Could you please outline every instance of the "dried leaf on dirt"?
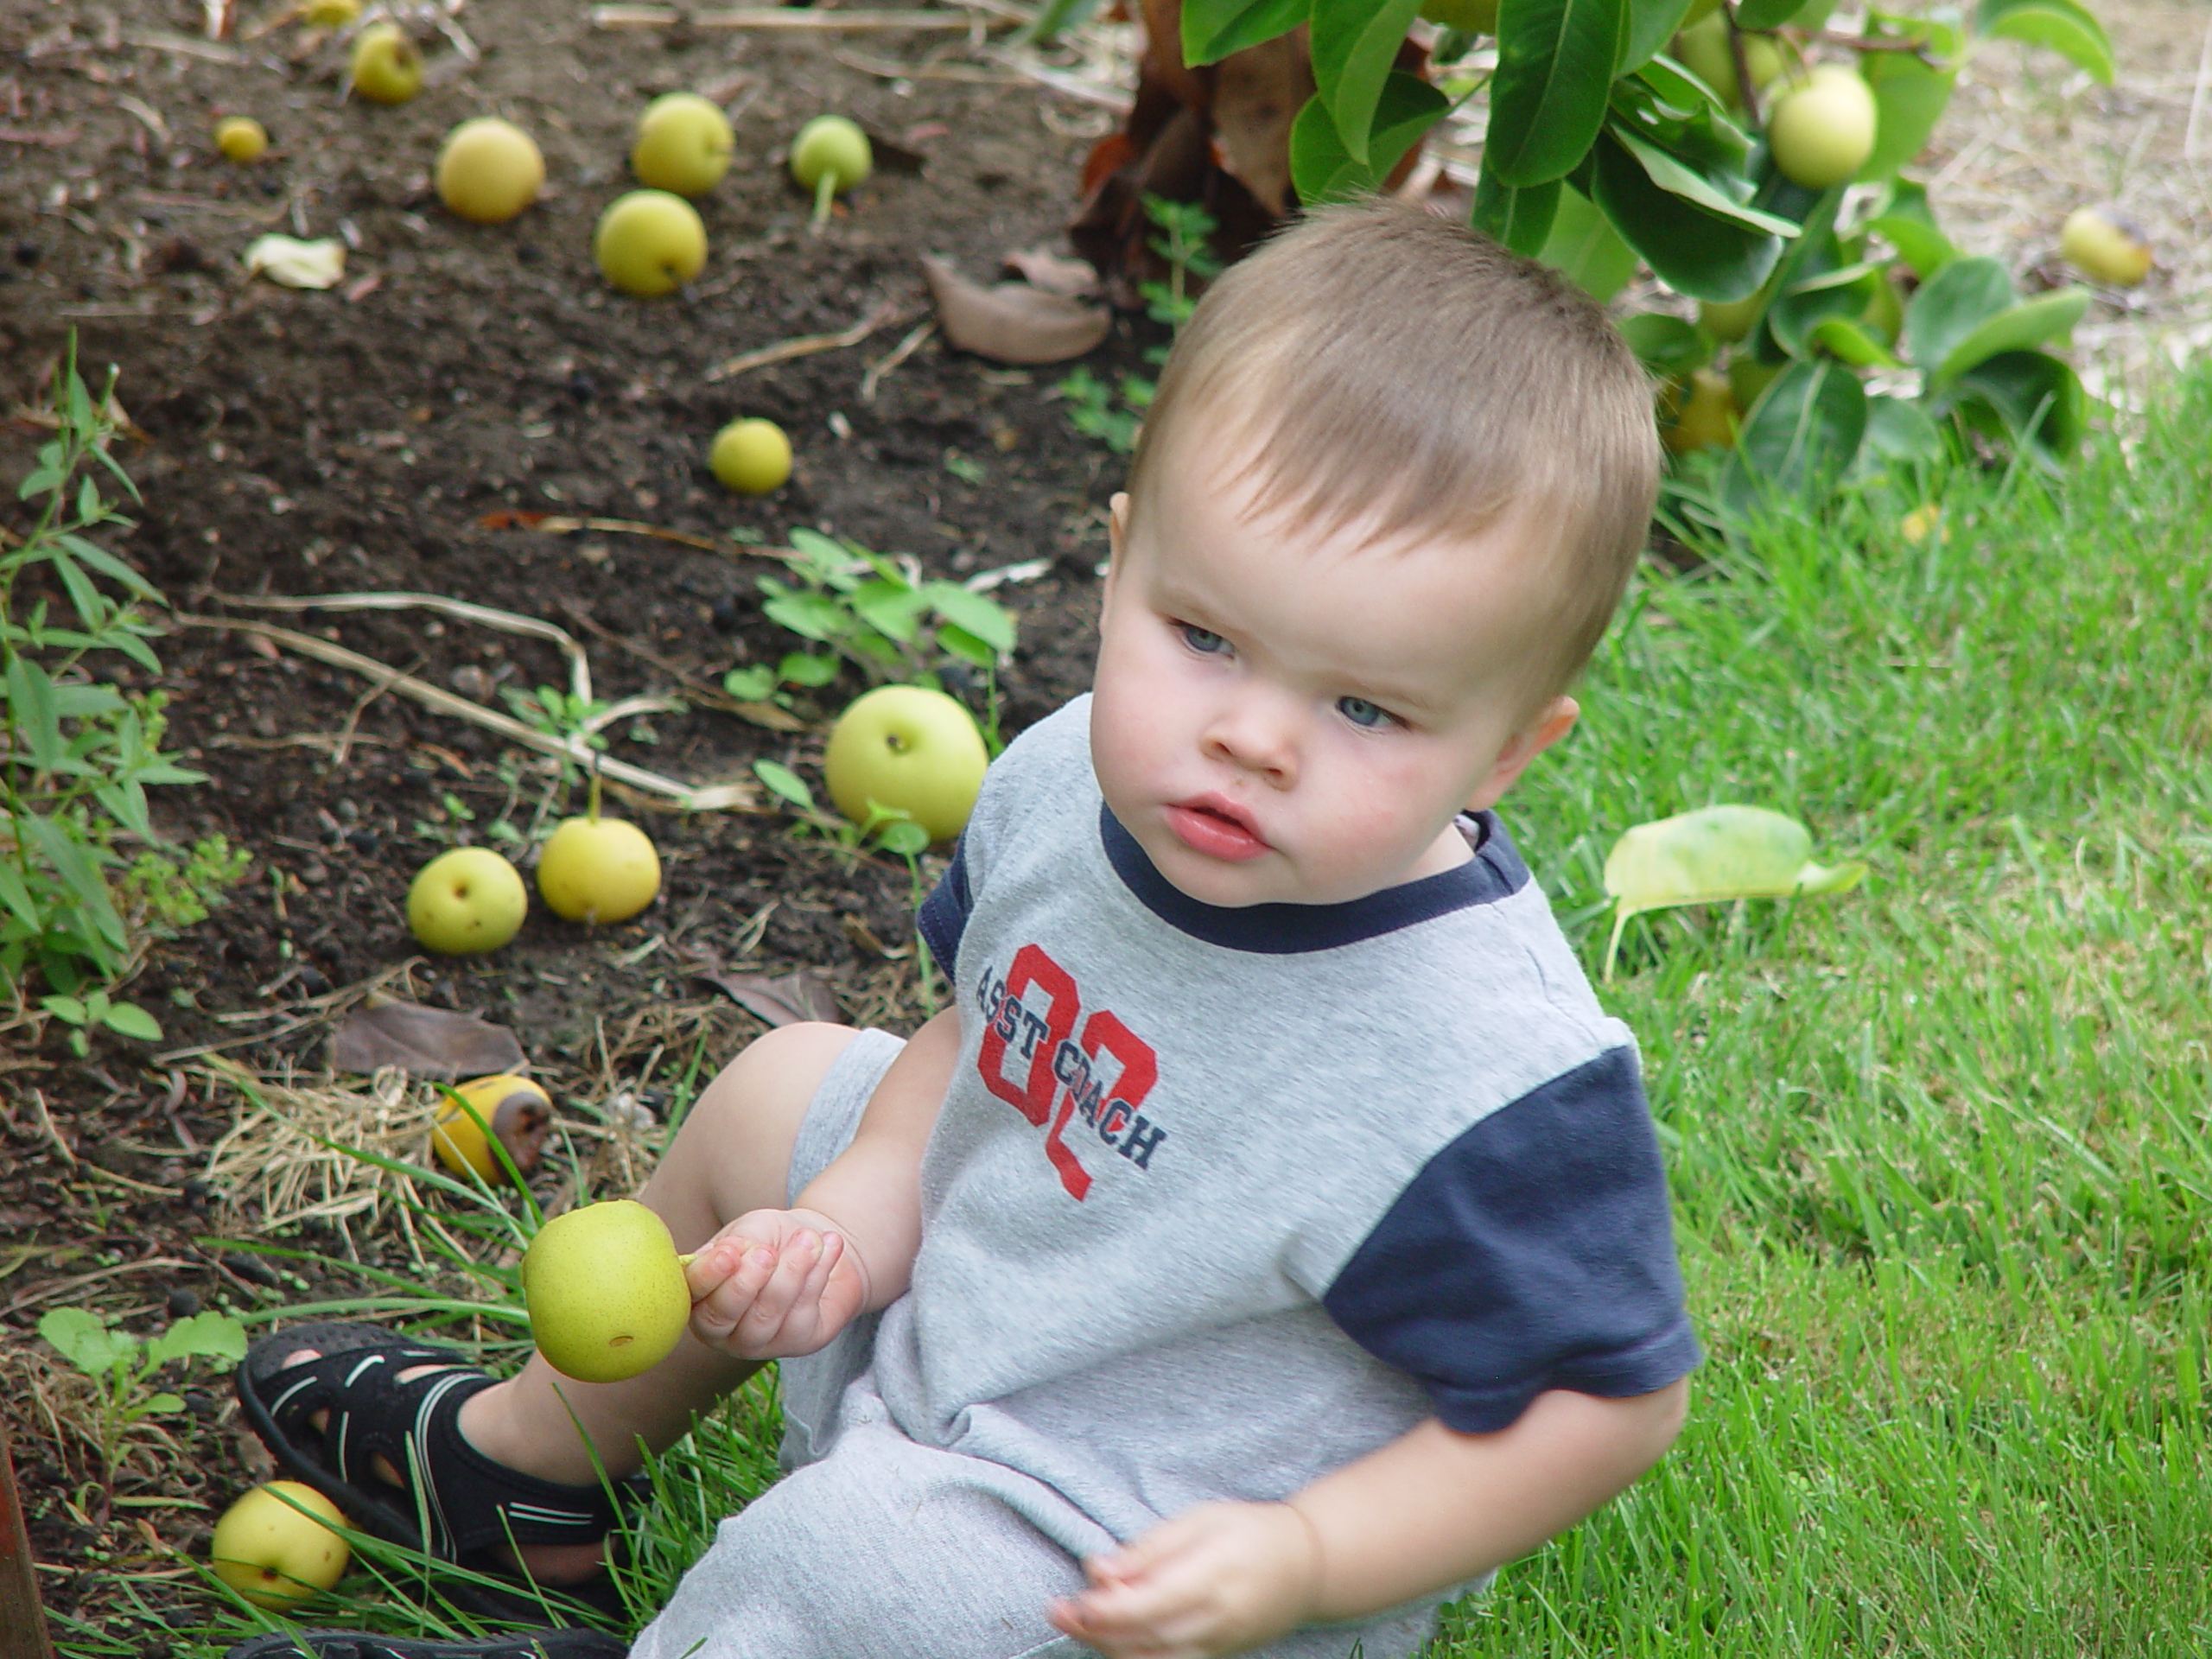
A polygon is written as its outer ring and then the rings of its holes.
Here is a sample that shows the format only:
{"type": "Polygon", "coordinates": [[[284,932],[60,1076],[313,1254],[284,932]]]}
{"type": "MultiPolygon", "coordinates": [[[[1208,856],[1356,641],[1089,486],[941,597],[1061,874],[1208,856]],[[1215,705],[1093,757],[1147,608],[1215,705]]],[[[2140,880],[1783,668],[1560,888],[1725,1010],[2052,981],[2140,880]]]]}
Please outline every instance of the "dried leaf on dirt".
{"type": "Polygon", "coordinates": [[[1096,297],[1100,289],[1099,275],[1088,261],[1061,255],[1046,249],[1034,248],[1007,253],[1003,264],[1035,288],[1077,298],[1096,297]]]}
{"type": "Polygon", "coordinates": [[[332,1065],[339,1071],[366,1073],[394,1066],[414,1076],[439,1080],[525,1071],[528,1064],[512,1032],[475,1017],[393,1000],[362,1007],[349,1014],[333,1038],[332,1065]]]}
{"type": "Polygon", "coordinates": [[[343,278],[346,248],[335,238],[307,242],[274,233],[259,238],[248,249],[244,260],[249,275],[262,274],[281,285],[300,289],[329,289],[343,278]]]}
{"type": "Polygon", "coordinates": [[[829,985],[817,976],[797,970],[779,976],[726,973],[702,973],[698,976],[718,988],[774,1027],[803,1021],[841,1021],[844,1014],[829,985]]]}
{"type": "Polygon", "coordinates": [[[986,288],[961,276],[942,259],[925,255],[918,261],[929,285],[946,339],[956,346],[1001,362],[1031,365],[1064,361],[1084,354],[1102,342],[1111,323],[1109,311],[1023,283],[1006,283],[986,288]]]}

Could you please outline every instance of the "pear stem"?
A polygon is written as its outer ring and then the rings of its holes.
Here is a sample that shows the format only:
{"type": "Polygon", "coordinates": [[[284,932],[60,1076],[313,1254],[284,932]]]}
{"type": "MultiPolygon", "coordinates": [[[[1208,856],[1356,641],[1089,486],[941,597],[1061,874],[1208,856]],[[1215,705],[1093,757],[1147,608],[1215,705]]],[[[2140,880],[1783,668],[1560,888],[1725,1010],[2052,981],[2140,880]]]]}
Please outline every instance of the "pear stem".
{"type": "Polygon", "coordinates": [[[817,231],[828,219],[841,177],[835,167],[825,169],[817,182],[814,210],[810,227],[817,231]]]}
{"type": "Polygon", "coordinates": [[[676,1259],[679,1266],[687,1268],[697,1259],[698,1252],[679,1253],[676,1259]]]}
{"type": "Polygon", "coordinates": [[[596,823],[600,818],[601,801],[601,776],[597,756],[594,753],[588,779],[587,817],[588,821],[596,823]]]}

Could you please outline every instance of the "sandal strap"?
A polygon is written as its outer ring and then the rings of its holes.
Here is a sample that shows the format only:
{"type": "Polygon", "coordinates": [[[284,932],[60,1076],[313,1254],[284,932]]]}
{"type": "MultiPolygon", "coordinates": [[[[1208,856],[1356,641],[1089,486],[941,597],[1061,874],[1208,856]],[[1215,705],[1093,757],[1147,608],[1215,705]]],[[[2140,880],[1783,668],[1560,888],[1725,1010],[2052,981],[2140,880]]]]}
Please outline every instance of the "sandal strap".
{"type": "Polygon", "coordinates": [[[296,1326],[260,1339],[238,1370],[238,1388],[249,1422],[281,1462],[334,1498],[367,1529],[452,1561],[496,1544],[577,1544],[600,1541],[616,1523],[616,1506],[604,1488],[552,1483],[493,1461],[470,1445],[457,1427],[461,1404],[495,1381],[454,1348],[422,1343],[370,1325],[296,1326]],[[376,1471],[378,1456],[403,1477],[397,1489],[376,1471]],[[402,1382],[401,1373],[423,1366],[448,1367],[402,1382]],[[318,1357],[285,1364],[288,1357],[309,1347],[318,1357]],[[330,1415],[320,1434],[309,1419],[324,1410],[330,1415]]]}

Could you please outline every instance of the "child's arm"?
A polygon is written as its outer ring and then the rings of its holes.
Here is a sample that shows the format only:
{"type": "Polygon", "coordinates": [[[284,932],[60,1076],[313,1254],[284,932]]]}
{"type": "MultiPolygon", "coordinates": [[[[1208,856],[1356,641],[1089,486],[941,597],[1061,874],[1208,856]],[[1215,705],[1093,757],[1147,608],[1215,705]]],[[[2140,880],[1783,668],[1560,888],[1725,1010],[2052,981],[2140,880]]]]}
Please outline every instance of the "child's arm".
{"type": "Polygon", "coordinates": [[[920,1240],[918,1165],[950,1081],[961,1040],[957,1009],[950,1007],[923,1024],[893,1060],[869,1100],[851,1142],[798,1196],[793,1209],[757,1211],[734,1219],[702,1247],[686,1273],[694,1299],[692,1325],[700,1340],[743,1359],[766,1359],[816,1351],[857,1313],[885,1306],[905,1291],[920,1240]]]}
{"type": "Polygon", "coordinates": [[[1525,1554],[1598,1509],[1655,1463],[1678,1433],[1686,1411],[1687,1380],[1642,1396],[1611,1400],[1559,1389],[1541,1394],[1510,1427],[1491,1434],[1459,1433],[1432,1418],[1389,1445],[1313,1483],[1283,1503],[1208,1503],[1170,1519],[1123,1548],[1085,1562],[1093,1587],[1051,1607],[1054,1626],[1116,1658],[1206,1659],[1260,1645],[1299,1624],[1356,1619],[1463,1581],[1525,1554]]]}

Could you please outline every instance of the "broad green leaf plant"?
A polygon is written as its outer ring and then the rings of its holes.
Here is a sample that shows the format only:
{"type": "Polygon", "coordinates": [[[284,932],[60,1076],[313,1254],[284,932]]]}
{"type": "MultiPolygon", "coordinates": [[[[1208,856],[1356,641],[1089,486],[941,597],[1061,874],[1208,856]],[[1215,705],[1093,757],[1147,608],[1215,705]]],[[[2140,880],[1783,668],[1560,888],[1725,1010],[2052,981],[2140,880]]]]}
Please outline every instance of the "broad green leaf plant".
{"type": "MultiPolygon", "coordinates": [[[[1396,67],[1398,51],[1420,10],[1446,22],[1469,8],[1420,0],[1184,0],[1181,55],[1193,67],[1305,26],[1316,89],[1294,123],[1289,155],[1300,200],[1309,204],[1374,190],[1420,137],[1454,108],[1486,92],[1489,110],[1472,222],[1610,301],[1642,265],[1701,308],[1699,324],[1669,315],[1631,320],[1630,335],[1650,365],[1678,384],[1724,358],[1740,436],[1707,493],[1714,516],[1878,479],[1909,480],[1916,467],[1995,445],[2054,467],[2073,447],[2085,420],[2081,383],[2048,346],[2064,340],[2090,298],[2078,288],[2023,300],[1996,261],[1963,258],[1940,230],[1923,186],[1902,177],[1942,115],[1961,65],[1980,42],[2008,38],[2053,51],[2105,85],[2114,67],[2106,33],[2083,0],[1984,0],[1915,16],[1874,3],[1848,32],[1830,27],[1834,0],[1496,0],[1495,67],[1443,70],[1440,86],[1396,67]],[[1874,149],[1854,178],[1822,191],[1792,183],[1774,164],[1765,133],[1773,100],[1815,62],[1853,63],[1870,86],[1878,115],[1874,149]],[[1901,261],[1916,286],[1906,301],[1891,275],[1901,261]],[[1755,70],[1762,63],[1780,72],[1762,89],[1755,70]],[[1870,393],[1863,378],[1877,370],[1885,390],[1870,393]]],[[[1447,27],[1431,51],[1433,63],[1468,62],[1478,37],[1447,27]]]]}
{"type": "Polygon", "coordinates": [[[44,982],[41,1013],[65,1022],[79,1052],[95,1027],[150,1041],[161,1034],[154,1016],[111,994],[132,967],[145,935],[199,920],[221,890],[242,874],[245,860],[214,836],[187,849],[161,835],[151,820],[147,787],[205,781],[163,751],[162,696],[124,690],[109,677],[118,656],[153,676],[160,666],[149,643],[160,632],[149,614],[162,596],[135,569],[93,539],[94,532],[130,525],[101,490],[101,473],[136,499],[137,492],[108,448],[114,430],[112,384],[96,399],[76,371],[73,338],[54,380],[54,434],[16,490],[19,501],[39,504],[28,535],[0,534],[0,973],[18,1019],[25,1015],[34,980],[44,982]]]}
{"type": "Polygon", "coordinates": [[[169,1363],[202,1357],[232,1366],[245,1357],[247,1344],[244,1325],[226,1313],[202,1313],[177,1320],[156,1337],[144,1340],[112,1326],[99,1314],[83,1308],[51,1309],[39,1320],[38,1334],[96,1384],[101,1401],[92,1434],[111,1480],[130,1433],[149,1418],[182,1411],[186,1403],[179,1395],[156,1387],[155,1374],[169,1363]]]}
{"type": "Polygon", "coordinates": [[[1602,870],[1605,889],[1616,900],[1614,921],[1601,974],[1610,980],[1622,931],[1632,917],[1662,907],[1758,898],[1782,898],[1841,893],[1857,886],[1867,872],[1866,862],[1853,859],[1829,868],[1812,861],[1810,833],[1799,821],[1770,810],[1740,804],[1719,804],[1635,826],[1618,837],[1602,870]]]}
{"type": "Polygon", "coordinates": [[[786,653],[775,667],[742,666],[724,677],[725,690],[745,701],[772,701],[784,684],[817,687],[830,683],[847,663],[858,668],[870,684],[912,682],[940,690],[940,669],[954,662],[991,677],[1016,643],[1014,615],[995,600],[954,582],[923,577],[893,558],[804,527],[792,529],[785,563],[792,581],[764,575],[758,579],[764,615],[819,648],[786,653]]]}

